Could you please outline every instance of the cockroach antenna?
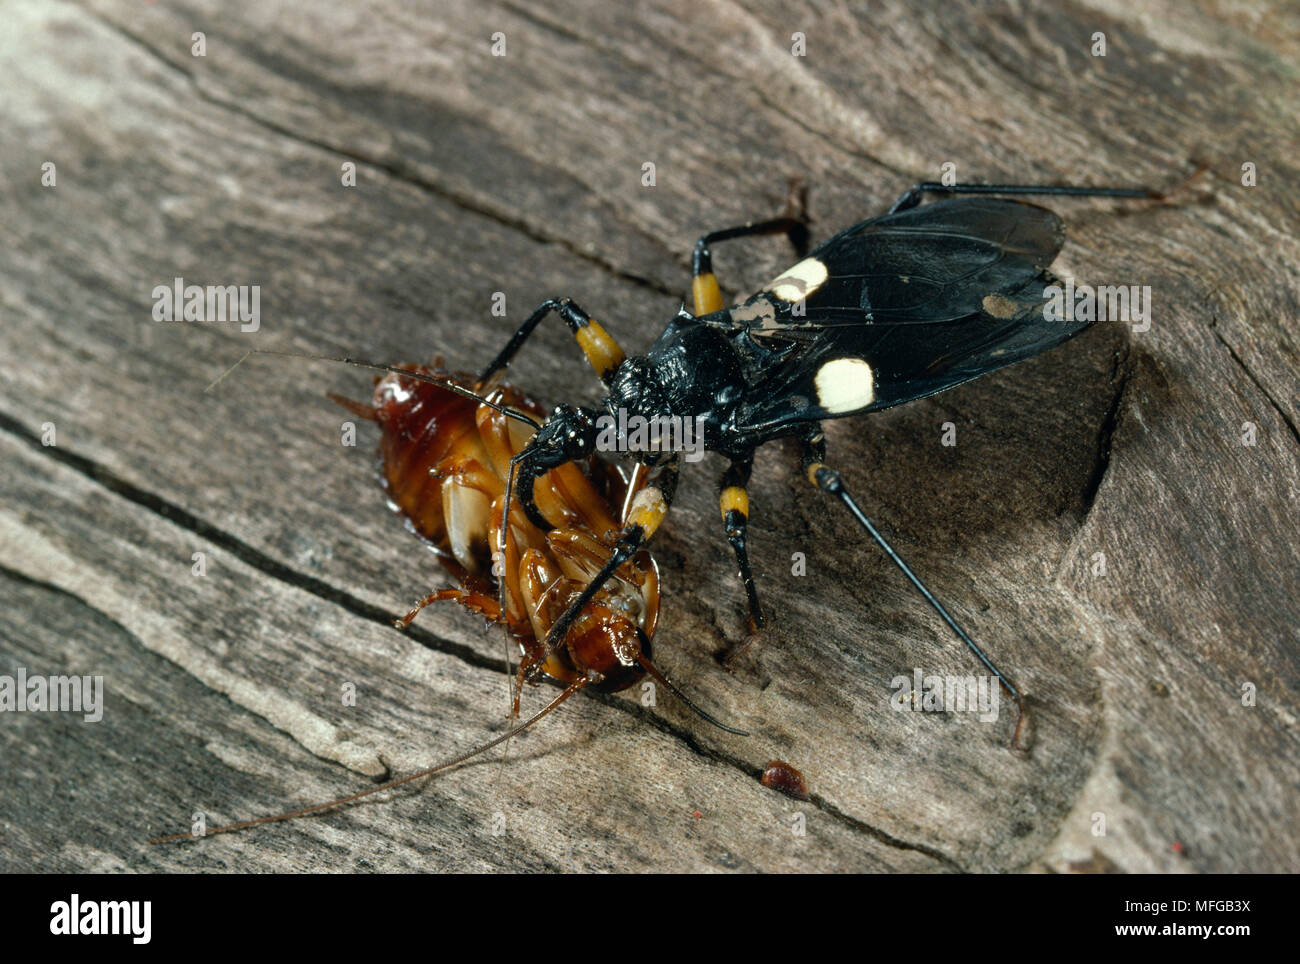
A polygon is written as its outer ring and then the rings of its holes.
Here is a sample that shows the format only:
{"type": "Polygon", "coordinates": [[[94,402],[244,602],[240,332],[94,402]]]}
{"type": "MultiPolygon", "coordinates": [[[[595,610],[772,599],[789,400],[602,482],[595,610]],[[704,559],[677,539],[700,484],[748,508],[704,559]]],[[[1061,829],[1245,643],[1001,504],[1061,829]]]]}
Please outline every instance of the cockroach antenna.
{"type": "Polygon", "coordinates": [[[286,821],[332,810],[378,793],[393,789],[459,765],[493,748],[534,725],[574,694],[594,680],[584,675],[566,687],[564,691],[526,722],[467,752],[416,772],[358,792],[326,802],[277,814],[220,826],[201,833],[181,833],[150,839],[149,844],[161,844],[201,838],[250,828],[266,824],[286,821]]]}
{"type": "Polygon", "coordinates": [[[643,647],[636,657],[639,664],[652,678],[664,686],[689,709],[702,719],[714,726],[726,732],[741,736],[749,736],[748,732],[725,724],[717,720],[697,705],[651,662],[645,654],[649,647],[649,642],[643,631],[638,628],[637,632],[643,647]]]}
{"type": "Polygon", "coordinates": [[[723,724],[691,700],[650,659],[650,644],[659,606],[658,571],[648,551],[637,555],[605,597],[593,601],[586,614],[591,619],[568,639],[564,652],[543,654],[540,640],[554,615],[556,598],[577,592],[583,581],[565,566],[584,571],[613,551],[606,538],[634,513],[645,474],[635,471],[627,478],[594,460],[588,472],[565,464],[555,466],[554,488],[546,484],[549,502],[565,510],[567,523],[539,540],[530,534],[527,549],[512,566],[509,555],[519,548],[510,510],[519,505],[514,486],[520,441],[509,430],[507,416],[528,413],[541,418],[542,412],[517,389],[487,378],[474,382],[438,367],[374,365],[349,358],[266,351],[257,353],[339,362],[391,373],[379,383],[412,381],[401,393],[377,389],[374,406],[327,393],[333,401],[362,418],[379,423],[384,434],[379,450],[391,506],[405,514],[413,529],[435,548],[460,587],[433,591],[394,624],[403,629],[427,603],[456,598],[469,609],[505,626],[507,644],[512,638],[524,651],[518,679],[507,669],[512,686],[511,716],[507,732],[469,751],[412,774],[321,804],[221,826],[204,833],[174,834],[150,841],[160,843],[238,830],[323,812],[449,769],[506,742],[513,735],[527,729],[585,686],[613,693],[627,688],[646,675],[665,687],[699,718],[729,733],[745,736],[745,731],[723,724]],[[533,717],[518,725],[520,684],[544,679],[558,683],[564,691],[533,717]],[[498,527],[497,558],[492,568],[501,592],[495,600],[483,592],[481,575],[488,562],[473,547],[494,543],[471,535],[483,525],[498,527]],[[487,496],[500,512],[491,521],[465,510],[466,501],[487,496]],[[427,485],[431,473],[441,481],[436,487],[427,485]],[[495,413],[485,417],[479,404],[495,413]],[[623,493],[613,478],[623,478],[623,493]],[[461,447],[451,454],[450,441],[461,447]],[[420,459],[406,457],[418,450],[420,459]]]}

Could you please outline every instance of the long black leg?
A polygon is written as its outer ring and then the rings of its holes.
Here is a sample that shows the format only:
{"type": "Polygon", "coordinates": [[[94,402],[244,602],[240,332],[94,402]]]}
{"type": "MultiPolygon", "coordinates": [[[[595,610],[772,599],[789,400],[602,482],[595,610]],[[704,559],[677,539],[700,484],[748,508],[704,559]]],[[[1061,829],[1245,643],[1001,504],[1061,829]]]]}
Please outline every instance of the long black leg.
{"type": "Polygon", "coordinates": [[[721,310],[724,306],[720,289],[713,271],[711,244],[746,237],[785,233],[800,258],[806,254],[809,244],[809,233],[805,208],[806,190],[799,189],[793,181],[784,216],[712,232],[703,236],[697,241],[692,253],[692,292],[694,313],[697,317],[721,310]]]}
{"type": "Polygon", "coordinates": [[[711,245],[723,241],[747,237],[786,233],[797,254],[801,256],[806,253],[809,241],[809,230],[805,220],[797,217],[782,217],[758,222],[751,222],[738,226],[708,233],[696,242],[692,256],[693,275],[698,275],[712,270],[711,255],[711,245]]]}
{"type": "Polygon", "coordinates": [[[547,658],[563,644],[569,630],[579,614],[617,570],[634,555],[656,530],[670,507],[678,481],[679,462],[675,459],[664,464],[650,483],[635,496],[628,517],[611,558],[550,628],[545,641],[546,648],[543,657],[535,664],[538,671],[547,658]]]}
{"type": "Polygon", "coordinates": [[[478,384],[483,384],[505,368],[544,318],[552,312],[557,313],[568,326],[599,376],[603,379],[625,358],[622,350],[595,320],[569,298],[549,299],[538,306],[520,326],[505,346],[479,376],[478,384]]]}
{"type": "Polygon", "coordinates": [[[751,634],[755,633],[765,625],[765,618],[759,600],[748,556],[747,546],[748,496],[746,488],[752,469],[752,457],[741,461],[733,462],[721,478],[719,499],[720,509],[728,540],[734,551],[742,581],[747,595],[750,629],[751,634]]]}
{"type": "Polygon", "coordinates": [[[1013,738],[1013,745],[1018,744],[1024,713],[1024,707],[1019,689],[991,660],[956,621],[928,588],[915,574],[872,523],[849,493],[838,472],[822,463],[826,446],[819,432],[813,439],[804,443],[804,471],[811,482],[822,491],[838,499],[976,657],[997,680],[1017,705],[1018,716],[1013,738]]]}
{"type": "Polygon", "coordinates": [[[939,182],[920,182],[904,192],[889,210],[890,214],[917,206],[925,194],[948,195],[1014,195],[1133,198],[1158,200],[1165,196],[1163,192],[1145,188],[1123,188],[1091,187],[1071,185],[1033,185],[1013,184],[1009,185],[961,184],[946,185],[939,182]]]}

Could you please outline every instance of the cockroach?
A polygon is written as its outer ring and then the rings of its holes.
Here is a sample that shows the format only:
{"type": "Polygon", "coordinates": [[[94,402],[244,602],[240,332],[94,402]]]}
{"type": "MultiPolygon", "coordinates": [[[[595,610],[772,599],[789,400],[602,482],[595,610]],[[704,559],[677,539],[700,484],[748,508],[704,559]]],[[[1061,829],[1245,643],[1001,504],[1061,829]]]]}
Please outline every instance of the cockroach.
{"type": "Polygon", "coordinates": [[[404,629],[427,604],[452,599],[491,622],[504,625],[521,650],[520,681],[530,678],[535,667],[549,679],[566,685],[593,672],[600,677],[595,688],[616,693],[654,670],[648,654],[659,616],[659,572],[648,551],[636,554],[586,606],[568,634],[565,647],[547,655],[542,644],[551,625],[601,569],[622,526],[622,512],[635,488],[615,467],[594,458],[557,467],[538,481],[537,496],[556,526],[546,532],[534,526],[517,503],[511,506],[508,535],[501,531],[505,517],[505,489],[512,459],[526,444],[532,430],[506,416],[508,410],[544,419],[543,409],[513,386],[503,385],[478,402],[447,390],[447,382],[469,387],[466,376],[420,366],[408,366],[406,374],[391,373],[376,382],[372,404],[359,403],[332,393],[328,397],[354,414],[381,426],[380,475],[391,505],[432,550],[459,587],[437,590],[418,601],[395,625],[404,629]]]}
{"type": "MultiPolygon", "coordinates": [[[[651,660],[651,643],[658,621],[660,599],[658,567],[646,549],[631,556],[586,600],[568,628],[563,647],[548,650],[544,643],[555,622],[605,567],[638,493],[639,478],[593,457],[558,466],[535,479],[533,497],[558,524],[543,531],[506,495],[512,467],[546,413],[515,387],[502,383],[484,394],[466,376],[426,366],[385,366],[348,359],[327,359],[387,371],[376,383],[371,403],[358,402],[333,393],[327,396],[354,414],[381,426],[379,473],[391,505],[432,550],[458,586],[431,592],[394,624],[404,629],[427,604],[452,599],[493,624],[502,624],[522,655],[516,684],[550,681],[564,689],[532,718],[471,751],[418,772],[324,804],[218,827],[201,834],[174,834],[150,842],[192,839],[322,812],[457,766],[533,725],[582,688],[615,693],[628,688],[648,674],[702,718],[727,732],[746,734],[716,720],[690,700],[651,660]]],[[[522,685],[514,685],[511,720],[518,716],[522,685]]]]}
{"type": "Polygon", "coordinates": [[[556,314],[567,326],[607,392],[599,408],[558,405],[513,461],[506,494],[514,492],[534,526],[547,529],[547,512],[536,496],[537,478],[600,450],[618,450],[655,474],[638,493],[608,562],[553,624],[545,641],[545,653],[559,650],[573,621],[626,560],[637,554],[667,516],[677,485],[682,453],[638,439],[623,429],[635,421],[700,425],[705,450],[721,454],[731,462],[720,481],[720,513],[746,595],[751,637],[765,624],[747,552],[748,484],[757,448],[785,436],[801,444],[803,473],[812,486],[839,501],[1017,704],[1016,746],[1025,712],[1019,688],[990,659],[886,540],[853,498],[839,471],[827,464],[822,422],[877,411],[928,396],[1062,344],[1093,321],[1050,318],[1044,309],[1055,278],[1048,270],[1065,241],[1063,221],[1046,208],[996,195],[1164,199],[1157,190],[1074,186],[943,184],[925,181],[903,193],[887,214],[846,228],[809,253],[806,219],[788,216],[709,233],[698,239],[692,254],[692,309],[683,305],[644,355],[629,356],[594,318],[568,297],[549,298],[532,311],[478,378],[486,383],[506,368],[543,319],[556,314]],[[711,246],[734,238],[785,233],[801,260],[737,306],[726,307],[712,267],[711,246]],[[947,196],[923,206],[927,194],[947,196]]]}

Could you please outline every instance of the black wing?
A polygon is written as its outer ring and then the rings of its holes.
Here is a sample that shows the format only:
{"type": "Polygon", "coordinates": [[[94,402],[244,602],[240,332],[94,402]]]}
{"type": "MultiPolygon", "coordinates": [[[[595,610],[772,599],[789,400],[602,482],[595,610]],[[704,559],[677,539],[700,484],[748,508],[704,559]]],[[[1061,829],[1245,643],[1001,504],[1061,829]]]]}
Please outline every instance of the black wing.
{"type": "Polygon", "coordinates": [[[699,319],[705,324],[726,328],[746,366],[748,388],[742,427],[755,430],[881,409],[932,394],[997,368],[1037,354],[1070,338],[1089,323],[1045,318],[1043,288],[1057,281],[1046,271],[1064,242],[1061,219],[1047,209],[1019,202],[987,198],[960,198],[933,203],[860,223],[835,236],[742,305],[699,319]]]}

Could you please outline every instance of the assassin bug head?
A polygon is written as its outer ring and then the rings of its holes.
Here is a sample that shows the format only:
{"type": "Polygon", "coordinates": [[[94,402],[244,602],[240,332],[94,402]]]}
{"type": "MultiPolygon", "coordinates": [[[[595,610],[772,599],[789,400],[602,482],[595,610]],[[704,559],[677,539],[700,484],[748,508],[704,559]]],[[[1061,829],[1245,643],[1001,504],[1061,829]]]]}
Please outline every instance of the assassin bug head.
{"type": "Polygon", "coordinates": [[[594,453],[596,445],[596,413],[590,409],[558,404],[525,449],[545,471],[568,462],[578,461],[594,453]]]}
{"type": "Polygon", "coordinates": [[[578,462],[595,453],[597,436],[596,412],[592,409],[561,404],[556,407],[525,447],[512,460],[515,466],[514,494],[532,523],[540,529],[548,530],[554,528],[538,508],[534,499],[535,479],[568,463],[578,462]]]}

